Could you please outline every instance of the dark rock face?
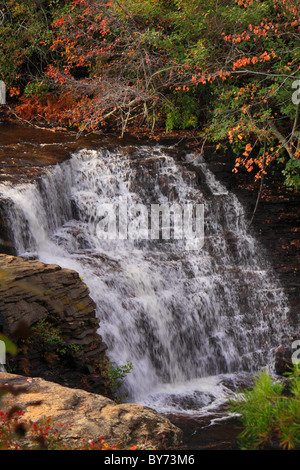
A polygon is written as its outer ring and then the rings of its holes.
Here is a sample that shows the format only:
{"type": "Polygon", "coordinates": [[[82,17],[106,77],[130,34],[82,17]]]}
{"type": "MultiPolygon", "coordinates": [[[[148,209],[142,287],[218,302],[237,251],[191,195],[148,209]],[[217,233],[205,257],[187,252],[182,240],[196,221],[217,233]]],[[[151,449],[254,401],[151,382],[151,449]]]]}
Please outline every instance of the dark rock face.
{"type": "MultiPolygon", "coordinates": [[[[0,198],[0,253],[3,253],[12,255],[16,255],[16,251],[14,247],[13,241],[13,237],[11,233],[8,225],[6,219],[5,208],[2,200],[0,198]]],[[[7,205],[7,200],[6,203],[7,205]]]]}
{"type": "Polygon", "coordinates": [[[47,265],[37,261],[28,261],[18,257],[0,254],[0,331],[18,345],[18,354],[14,357],[7,357],[7,367],[16,373],[42,377],[67,386],[81,388],[98,393],[105,393],[104,381],[100,371],[101,365],[106,359],[105,355],[106,345],[97,333],[99,323],[95,315],[95,305],[89,295],[88,287],[80,280],[78,273],[71,270],[63,269],[56,265],[47,265]],[[38,324],[39,330],[35,331],[38,324]]]}
{"type": "MultiPolygon", "coordinates": [[[[282,374],[291,366],[292,345],[295,340],[300,340],[299,294],[300,290],[300,278],[299,274],[300,264],[300,194],[290,189],[285,187],[276,170],[276,178],[271,172],[265,178],[262,193],[250,228],[254,233],[258,241],[264,249],[287,295],[290,306],[290,316],[288,320],[291,326],[293,333],[291,337],[287,338],[277,353],[275,360],[276,373],[282,374]]],[[[215,153],[212,149],[208,148],[205,153],[205,161],[209,164],[209,168],[215,175],[229,190],[233,191],[245,207],[246,214],[250,221],[253,214],[258,194],[260,181],[254,183],[254,175],[241,171],[235,175],[232,171],[234,164],[232,157],[215,153]]]]}

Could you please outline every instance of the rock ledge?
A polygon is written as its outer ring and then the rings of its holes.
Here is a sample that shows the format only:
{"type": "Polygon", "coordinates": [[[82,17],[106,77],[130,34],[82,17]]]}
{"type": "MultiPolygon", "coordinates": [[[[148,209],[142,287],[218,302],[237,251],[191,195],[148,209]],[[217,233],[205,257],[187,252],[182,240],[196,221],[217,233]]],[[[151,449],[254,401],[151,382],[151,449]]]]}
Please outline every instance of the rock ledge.
{"type": "Polygon", "coordinates": [[[162,416],[152,409],[136,404],[117,404],[108,398],[79,389],[72,389],[38,378],[31,378],[0,372],[0,390],[3,385],[13,386],[15,390],[21,388],[22,392],[15,395],[8,393],[3,396],[2,401],[4,408],[18,407],[24,412],[22,419],[36,423],[41,422],[44,418],[51,417],[53,424],[58,426],[60,431],[60,438],[67,447],[76,450],[83,449],[84,442],[97,441],[102,435],[104,440],[110,444],[121,444],[125,449],[135,445],[140,450],[170,448],[175,448],[181,443],[182,431],[171,423],[168,419],[162,416]]]}
{"type": "Polygon", "coordinates": [[[89,294],[88,288],[80,278],[77,272],[54,265],[45,264],[36,260],[29,261],[22,258],[8,255],[0,254],[0,331],[15,343],[18,348],[17,357],[7,357],[9,370],[17,374],[39,377],[75,388],[83,388],[88,391],[105,394],[105,388],[98,365],[107,359],[105,354],[107,347],[98,333],[99,327],[99,322],[95,312],[95,305],[89,294]],[[52,328],[60,332],[61,339],[71,353],[58,355],[58,348],[53,345],[52,349],[48,347],[52,343],[46,345],[37,340],[34,345],[31,340],[32,329],[41,322],[45,322],[44,335],[49,334],[52,328]],[[29,337],[31,344],[27,348],[23,341],[29,337]]]}

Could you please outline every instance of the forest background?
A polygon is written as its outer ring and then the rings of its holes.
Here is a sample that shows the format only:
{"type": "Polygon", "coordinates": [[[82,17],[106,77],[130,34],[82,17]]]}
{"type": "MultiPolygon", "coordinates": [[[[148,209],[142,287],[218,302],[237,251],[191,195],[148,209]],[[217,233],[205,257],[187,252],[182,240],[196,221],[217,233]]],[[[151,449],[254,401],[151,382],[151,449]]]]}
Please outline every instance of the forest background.
{"type": "Polygon", "coordinates": [[[192,132],[203,142],[210,142],[223,151],[229,148],[235,155],[234,173],[242,168],[252,174],[257,181],[270,169],[281,174],[285,185],[297,191],[300,186],[300,8],[298,0],[143,0],[0,0],[0,79],[6,84],[8,105],[11,112],[20,119],[32,123],[37,122],[85,132],[117,130],[123,136],[125,132],[170,133],[175,131],[192,132]]]}

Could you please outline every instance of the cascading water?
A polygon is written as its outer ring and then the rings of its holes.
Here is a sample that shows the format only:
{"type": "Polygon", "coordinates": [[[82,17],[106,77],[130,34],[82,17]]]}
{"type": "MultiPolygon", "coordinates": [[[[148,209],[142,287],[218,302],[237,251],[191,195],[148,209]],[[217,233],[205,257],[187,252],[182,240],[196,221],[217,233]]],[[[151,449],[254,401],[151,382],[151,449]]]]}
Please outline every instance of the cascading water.
{"type": "Polygon", "coordinates": [[[138,147],[127,153],[122,149],[76,152],[68,161],[54,167],[36,183],[14,186],[10,184],[0,185],[0,197],[6,200],[5,205],[16,248],[19,255],[28,257],[37,256],[42,262],[58,264],[77,271],[88,286],[100,319],[100,333],[107,345],[109,358],[119,366],[130,360],[134,368],[123,383],[129,400],[148,405],[162,412],[195,412],[223,397],[224,387],[219,377],[234,377],[244,373],[250,373],[271,364],[273,351],[280,343],[280,330],[288,311],[285,296],[256,242],[250,234],[243,214],[244,209],[233,194],[229,193],[214,177],[201,160],[197,163],[206,179],[199,185],[194,173],[175,161],[164,148],[138,147]],[[204,244],[198,250],[186,250],[181,240],[121,239],[104,239],[99,236],[98,228],[103,204],[113,204],[117,212],[120,201],[125,200],[128,208],[141,204],[145,206],[171,203],[204,205],[204,244]]]}

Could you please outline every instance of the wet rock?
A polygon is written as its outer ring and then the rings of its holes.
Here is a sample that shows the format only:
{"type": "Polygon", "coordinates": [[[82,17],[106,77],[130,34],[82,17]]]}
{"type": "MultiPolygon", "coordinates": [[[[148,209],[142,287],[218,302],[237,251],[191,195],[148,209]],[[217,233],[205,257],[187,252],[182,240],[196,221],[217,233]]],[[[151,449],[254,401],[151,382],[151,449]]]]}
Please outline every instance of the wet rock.
{"type": "Polygon", "coordinates": [[[293,351],[290,345],[284,345],[284,344],[280,346],[276,352],[275,359],[275,370],[278,375],[283,375],[288,372],[290,372],[293,367],[293,363],[292,358],[293,351]]]}
{"type": "MultiPolygon", "coordinates": [[[[254,234],[258,243],[265,253],[269,261],[287,296],[290,309],[287,320],[294,340],[300,340],[299,322],[299,302],[300,280],[299,271],[300,249],[299,235],[300,229],[299,225],[300,217],[300,193],[285,186],[277,167],[275,175],[270,168],[264,180],[263,190],[252,223],[249,228],[254,234]]],[[[229,152],[223,154],[214,151],[214,147],[206,147],[204,159],[210,169],[222,184],[236,195],[245,208],[245,215],[250,222],[255,208],[260,182],[255,182],[253,174],[242,170],[236,174],[232,172],[234,165],[234,155],[229,152]]],[[[290,364],[292,340],[287,336],[283,341],[282,348],[278,351],[275,359],[277,371],[283,371],[290,364]]]]}
{"type": "MultiPolygon", "coordinates": [[[[4,205],[2,200],[0,198],[0,252],[12,255],[16,254],[13,242],[13,237],[6,220],[4,205]]],[[[8,204],[7,200],[5,204],[8,204]]]]}

